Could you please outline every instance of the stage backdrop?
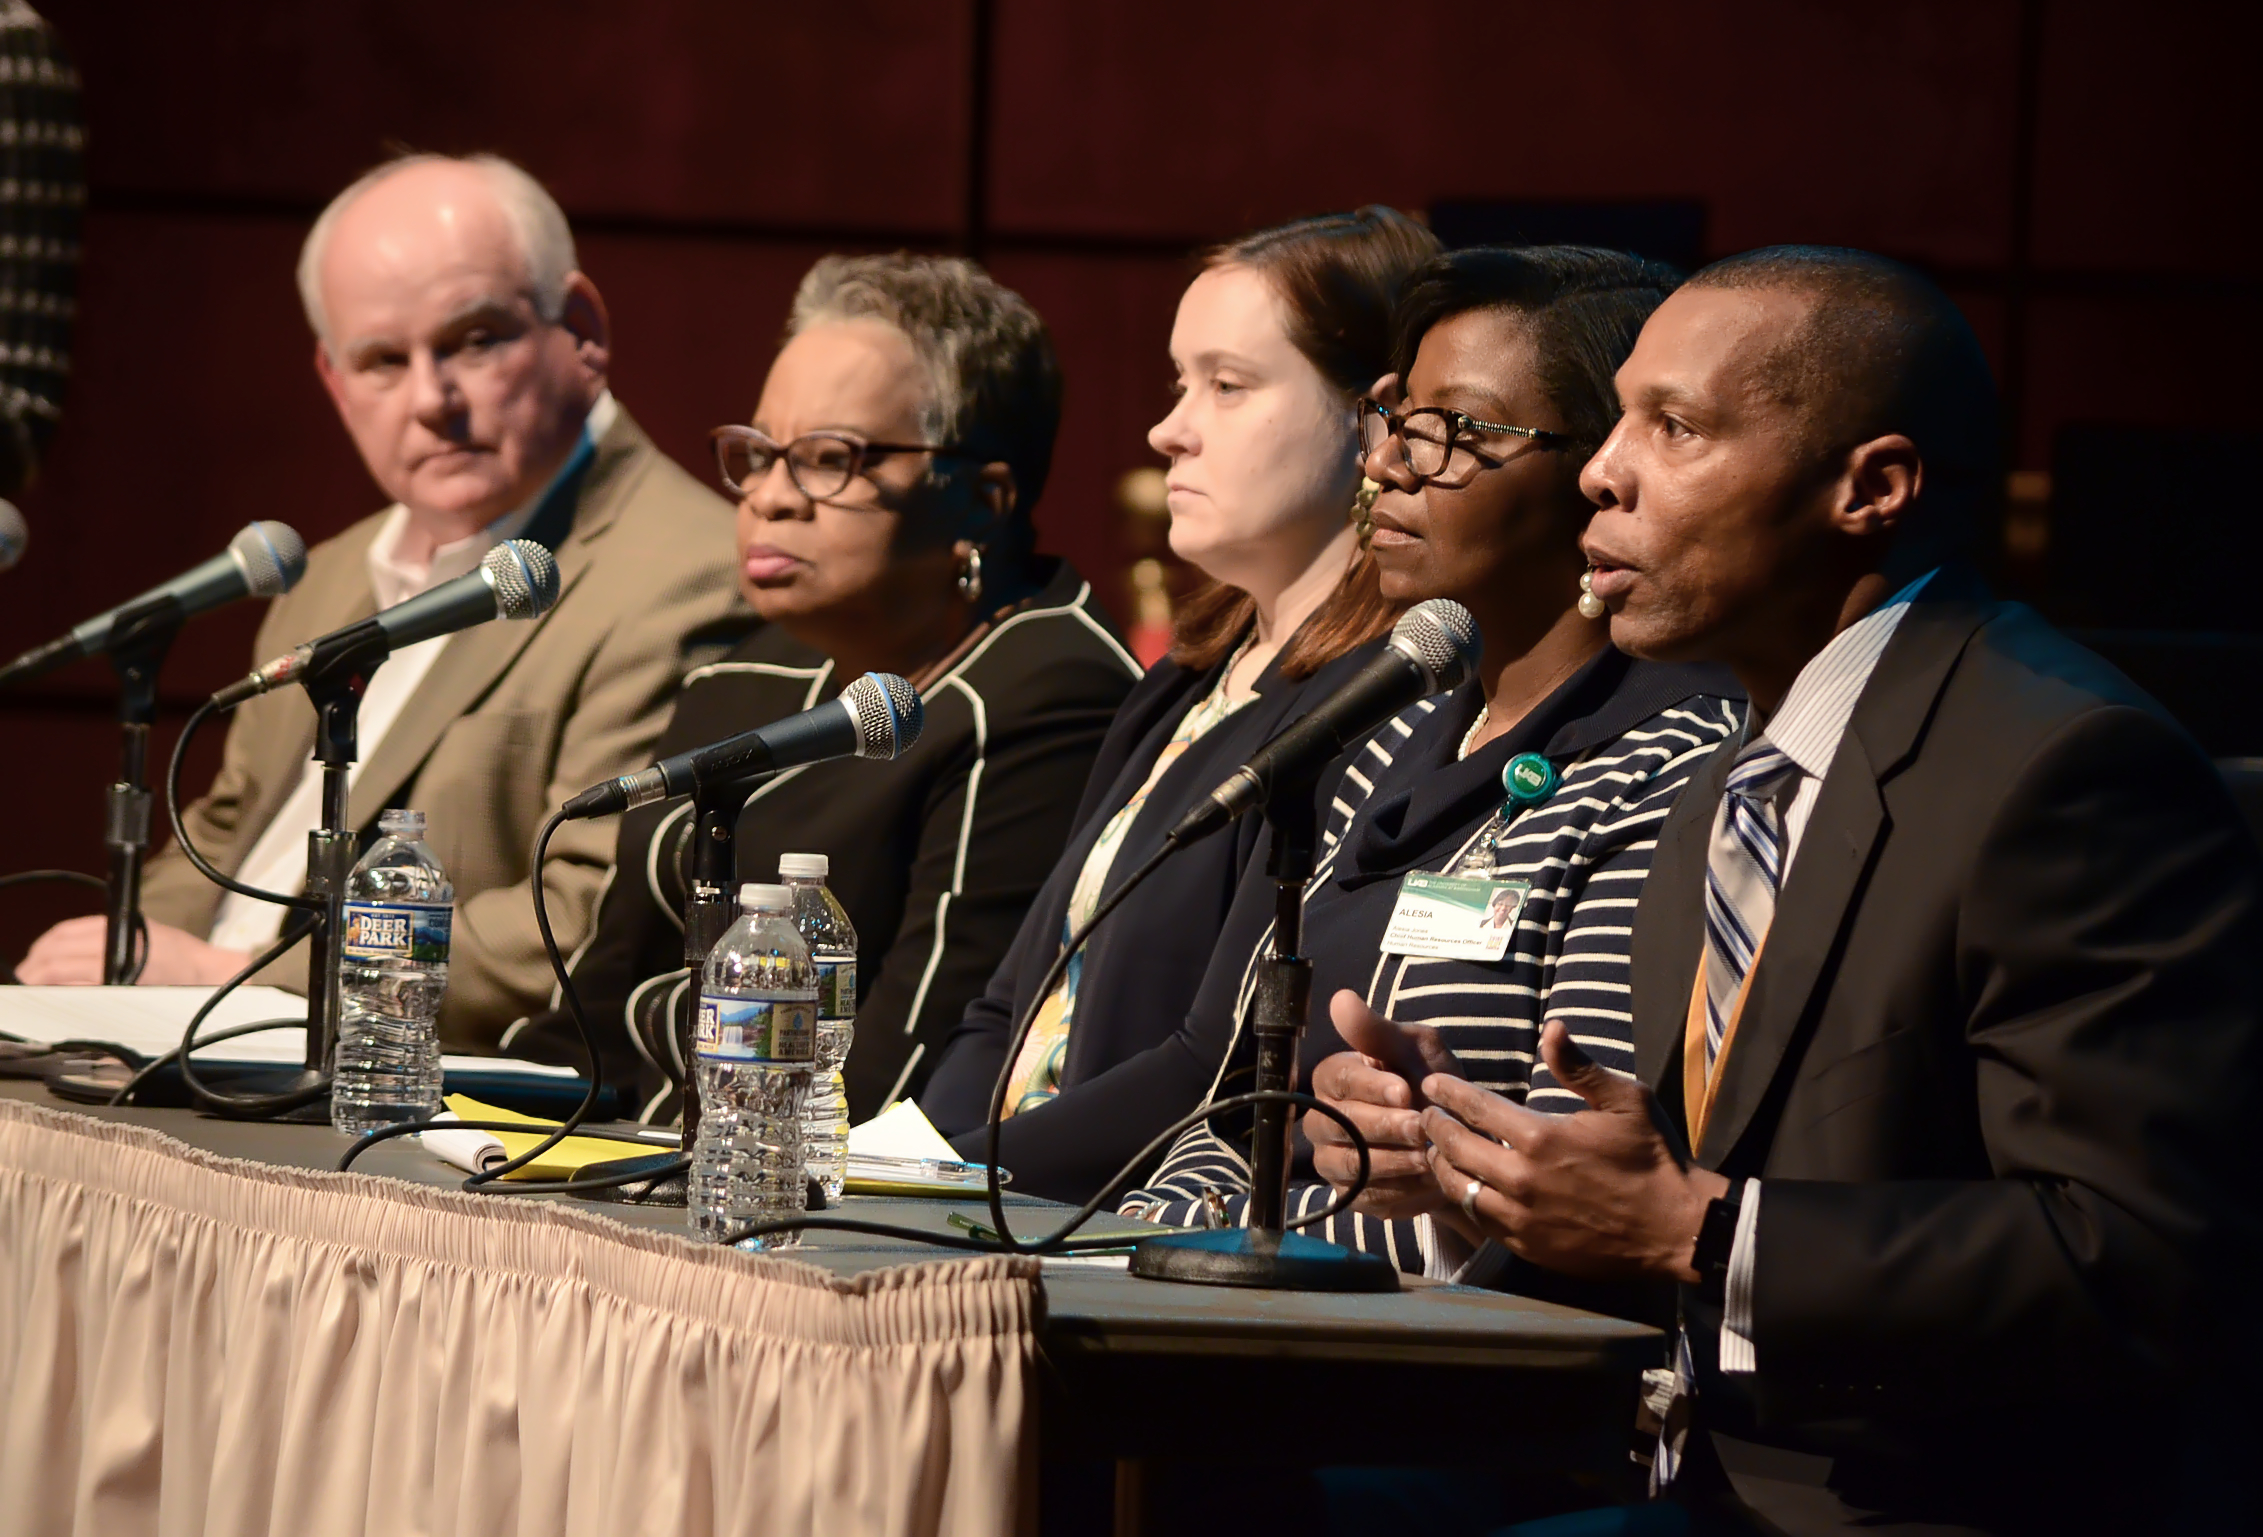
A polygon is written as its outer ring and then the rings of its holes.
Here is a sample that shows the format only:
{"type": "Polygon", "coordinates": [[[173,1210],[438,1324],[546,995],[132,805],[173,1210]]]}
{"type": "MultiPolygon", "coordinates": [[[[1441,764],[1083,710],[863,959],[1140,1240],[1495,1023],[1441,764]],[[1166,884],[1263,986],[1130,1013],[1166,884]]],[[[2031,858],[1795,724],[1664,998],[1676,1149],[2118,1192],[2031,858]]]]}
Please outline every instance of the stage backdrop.
{"type": "MultiPolygon", "coordinates": [[[[1063,443],[1039,519],[1049,546],[1085,568],[1121,615],[1128,541],[1113,490],[1167,404],[1166,331],[1192,248],[1267,221],[1367,202],[1694,203],[1707,254],[1789,239],[1866,245],[1925,265],[1965,304],[2006,377],[2019,468],[2047,472],[2055,433],[2070,423],[2213,429],[2252,423],[2263,305],[2255,243],[2232,237],[2259,146],[2243,78],[2263,33],[2245,7],[2113,6],[2098,0],[1897,0],[1830,8],[1789,0],[1395,10],[1356,0],[1075,5],[1049,0],[842,0],[820,7],[727,0],[235,1],[41,0],[84,72],[90,184],[76,369],[48,471],[24,501],[33,536],[24,565],[0,578],[0,644],[9,654],[220,548],[245,520],[278,517],[318,540],[378,503],[318,389],[291,276],[303,229],[334,189],[396,147],[499,150],[556,189],[617,322],[618,394],[666,449],[704,475],[706,429],[749,412],[797,275],[833,249],[973,249],[1054,325],[1070,383],[1063,443]]],[[[99,866],[100,785],[112,768],[107,676],[89,665],[0,702],[0,867],[99,866]]],[[[193,699],[248,663],[250,610],[192,626],[167,672],[168,735],[193,699]]],[[[2012,581],[2044,580],[2048,503],[2035,479],[2023,482],[2012,581]]],[[[52,905],[0,896],[0,954],[14,954],[52,905]]],[[[192,784],[208,778],[218,738],[198,753],[192,784]]]]}

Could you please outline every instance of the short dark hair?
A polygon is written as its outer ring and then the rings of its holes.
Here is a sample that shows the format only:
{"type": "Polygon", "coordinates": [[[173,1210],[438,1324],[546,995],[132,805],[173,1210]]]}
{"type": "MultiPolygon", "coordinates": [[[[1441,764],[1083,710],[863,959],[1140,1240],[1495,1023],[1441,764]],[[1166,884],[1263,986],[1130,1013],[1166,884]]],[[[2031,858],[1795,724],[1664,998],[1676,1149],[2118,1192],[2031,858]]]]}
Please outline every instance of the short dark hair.
{"type": "Polygon", "coordinates": [[[1062,374],[1047,325],[1026,300],[965,258],[898,254],[823,257],[806,274],[795,297],[787,331],[788,338],[821,321],[876,320],[903,332],[931,379],[924,429],[934,442],[961,444],[971,456],[1005,462],[1014,475],[1017,502],[1009,531],[1026,544],[1031,540],[1031,516],[1048,479],[1062,407],[1062,374]]]}
{"type": "Polygon", "coordinates": [[[1806,318],[1763,365],[1762,386],[1806,418],[1814,449],[1825,454],[1886,434],[1906,434],[1917,446],[1925,464],[1928,502],[1962,518],[1999,489],[2001,451],[1998,396],[1987,357],[1963,312],[1939,287],[1911,267],[1875,254],[1847,248],[1790,245],[1759,249],[1714,262],[1691,277],[1691,288],[1788,291],[1811,300],[1806,318]]]}
{"type": "Polygon", "coordinates": [[[1404,382],[1425,334],[1445,319],[1473,311],[1508,311],[1522,316],[1533,338],[1541,388],[1577,444],[1592,451],[1608,437],[1620,414],[1614,374],[1630,353],[1643,324],[1682,280],[1677,268],[1622,252],[1581,246],[1471,247],[1439,255],[1420,269],[1403,290],[1393,316],[1392,368],[1404,382]]]}
{"type": "MultiPolygon", "coordinates": [[[[1387,370],[1391,315],[1396,296],[1409,274],[1440,249],[1437,237],[1412,218],[1387,206],[1369,205],[1355,211],[1303,218],[1209,248],[1199,258],[1202,271],[1241,266],[1262,276],[1281,300],[1292,344],[1349,403],[1387,370]]],[[[1370,551],[1362,547],[1333,592],[1281,647],[1277,664],[1286,678],[1306,678],[1330,661],[1388,631],[1398,610],[1381,596],[1379,572],[1370,551]]],[[[1209,669],[1225,659],[1254,619],[1254,602],[1246,592],[1207,581],[1179,602],[1170,659],[1182,667],[1209,669]]]]}

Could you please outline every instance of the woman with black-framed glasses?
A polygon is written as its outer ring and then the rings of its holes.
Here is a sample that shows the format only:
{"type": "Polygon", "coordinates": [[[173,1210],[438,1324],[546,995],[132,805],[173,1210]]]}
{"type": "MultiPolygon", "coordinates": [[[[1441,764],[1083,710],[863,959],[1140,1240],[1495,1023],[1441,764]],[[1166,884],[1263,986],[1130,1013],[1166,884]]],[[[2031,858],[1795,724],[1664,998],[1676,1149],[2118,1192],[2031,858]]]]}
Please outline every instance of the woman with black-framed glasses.
{"type": "MultiPolygon", "coordinates": [[[[1431,1176],[1416,1110],[1425,1071],[1451,1071],[1540,1111],[1577,1111],[1583,1102],[1537,1059],[1539,1029],[1554,1018],[1608,1071],[1632,1072],[1629,931],[1659,822],[1698,764],[1739,727],[1741,694],[1724,670],[1634,661],[1611,647],[1600,607],[1585,590],[1578,538],[1594,510],[1579,488],[1580,470],[1619,416],[1613,373],[1678,275],[1629,255],[1576,247],[1458,251],[1439,258],[1407,284],[1394,318],[1393,372],[1359,409],[1366,473],[1383,487],[1369,511],[1382,592],[1401,603],[1450,597],[1471,609],[1482,635],[1476,678],[1401,715],[1323,801],[1332,838],[1304,895],[1302,948],[1315,964],[1301,1066],[1313,1093],[1336,1099],[1367,1131],[1375,1176],[1355,1212],[1330,1219],[1325,1236],[1438,1277],[1454,1276],[1475,1254],[1484,1234],[1431,1176]]],[[[1274,898],[1262,885],[1237,904],[1175,1055],[1216,1067],[1197,1085],[1178,1076],[1160,1124],[1245,1087],[1254,1054],[1242,1029],[1274,898]]],[[[1121,1210],[1185,1226],[1241,1220],[1247,1201],[1247,1122],[1226,1117],[1186,1135],[1121,1210]]],[[[1291,1216],[1319,1212],[1345,1174],[1345,1142],[1333,1123],[1309,1115],[1291,1216]]]]}
{"type": "MultiPolygon", "coordinates": [[[[846,762],[784,773],[751,790],[736,833],[740,879],[773,882],[782,853],[818,853],[859,937],[858,1017],[845,1068],[848,1114],[860,1120],[921,1085],[945,1035],[994,969],[1069,831],[1094,755],[1138,672],[1073,568],[1034,554],[1030,512],[1047,477],[1060,404],[1059,374],[1044,324],[1024,301],[963,260],[902,256],[824,259],[806,277],[749,423],[713,432],[721,480],[735,500],[740,589],[763,626],[726,655],[689,673],[660,754],[688,749],[806,710],[869,670],[904,675],[922,692],[926,722],[917,743],[890,763],[846,762]]],[[[673,1015],[689,994],[680,924],[690,820],[683,802],[643,808],[624,818],[614,875],[575,979],[624,1079],[642,1085],[648,1119],[673,1114],[673,1015]]],[[[555,1050],[563,1022],[550,1015],[505,1040],[532,1055],[555,1050]]]]}

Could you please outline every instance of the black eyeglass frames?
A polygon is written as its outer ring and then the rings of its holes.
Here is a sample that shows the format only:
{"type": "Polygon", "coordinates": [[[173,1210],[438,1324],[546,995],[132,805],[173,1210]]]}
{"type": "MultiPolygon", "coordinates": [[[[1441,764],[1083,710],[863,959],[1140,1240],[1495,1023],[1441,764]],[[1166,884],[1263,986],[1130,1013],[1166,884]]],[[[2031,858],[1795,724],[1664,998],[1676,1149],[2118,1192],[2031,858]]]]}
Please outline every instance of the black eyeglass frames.
{"type": "Polygon", "coordinates": [[[782,445],[753,427],[733,424],[711,429],[721,480],[734,497],[744,496],[783,455],[792,483],[812,501],[836,496],[875,459],[898,453],[930,453],[940,456],[965,457],[956,446],[873,442],[845,432],[824,430],[806,433],[782,445]]]}
{"type": "Polygon", "coordinates": [[[1552,449],[1568,446],[1573,440],[1566,434],[1480,420],[1458,410],[1440,407],[1424,407],[1395,412],[1375,399],[1362,397],[1357,403],[1360,446],[1363,460],[1394,439],[1405,466],[1416,475],[1426,479],[1443,474],[1457,446],[1468,446],[1469,440],[1486,435],[1515,437],[1552,449]]]}

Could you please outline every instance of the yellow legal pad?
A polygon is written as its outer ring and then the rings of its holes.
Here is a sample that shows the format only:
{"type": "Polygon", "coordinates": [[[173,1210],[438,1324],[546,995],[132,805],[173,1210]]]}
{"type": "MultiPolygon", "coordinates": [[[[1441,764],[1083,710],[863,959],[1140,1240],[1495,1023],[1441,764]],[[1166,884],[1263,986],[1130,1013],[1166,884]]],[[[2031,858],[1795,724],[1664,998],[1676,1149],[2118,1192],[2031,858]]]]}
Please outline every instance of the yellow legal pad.
{"type": "MultiPolygon", "coordinates": [[[[859,1152],[852,1141],[845,1190],[849,1194],[909,1197],[964,1197],[985,1187],[983,1167],[955,1161],[948,1146],[912,1107],[907,1115],[899,1109],[891,1118],[893,1125],[914,1119],[947,1157],[935,1158],[859,1152]]],[[[567,1139],[535,1161],[504,1177],[508,1180],[564,1180],[588,1165],[677,1150],[671,1133],[655,1127],[651,1141],[640,1143],[575,1136],[567,1139]]],[[[528,1152],[558,1127],[559,1123],[492,1106],[460,1094],[446,1095],[445,1105],[464,1121],[508,1122],[528,1127],[527,1132],[492,1131],[511,1159],[528,1152]]]]}
{"type": "MultiPolygon", "coordinates": [[[[572,1136],[532,1163],[505,1177],[514,1180],[562,1180],[588,1165],[641,1156],[638,1143],[572,1136]]],[[[560,1122],[533,1117],[479,1102],[464,1094],[446,1095],[445,1104],[465,1121],[489,1121],[522,1124],[529,1128],[527,1132],[501,1131],[493,1132],[512,1159],[529,1151],[556,1129],[560,1122]]],[[[664,1153],[674,1151],[674,1143],[657,1133],[654,1140],[644,1145],[643,1152],[664,1153]]]]}

